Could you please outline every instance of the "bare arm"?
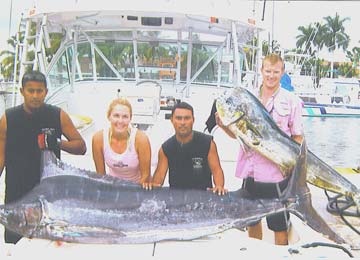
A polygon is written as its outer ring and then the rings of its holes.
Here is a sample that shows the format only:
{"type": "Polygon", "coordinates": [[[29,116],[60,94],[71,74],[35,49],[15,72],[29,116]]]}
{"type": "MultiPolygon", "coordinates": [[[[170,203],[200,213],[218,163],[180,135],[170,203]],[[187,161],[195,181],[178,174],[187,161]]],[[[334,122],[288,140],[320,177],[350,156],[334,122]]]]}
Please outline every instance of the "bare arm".
{"type": "Polygon", "coordinates": [[[150,143],[146,134],[140,131],[137,131],[135,144],[137,153],[138,154],[140,171],[141,175],[140,184],[142,184],[143,188],[148,188],[150,179],[151,157],[151,150],[150,143]]]}
{"type": "Polygon", "coordinates": [[[85,142],[78,131],[75,127],[72,121],[67,113],[62,110],[60,116],[61,120],[61,125],[62,131],[67,140],[61,140],[60,148],[68,153],[81,155],[85,154],[86,150],[86,146],[85,142]]]}
{"type": "Polygon", "coordinates": [[[92,139],[92,151],[93,159],[95,164],[96,172],[103,175],[105,174],[105,166],[103,150],[103,131],[97,131],[99,132],[95,133],[92,139]]]}
{"type": "Polygon", "coordinates": [[[6,118],[5,114],[1,117],[0,122],[0,177],[2,173],[5,165],[5,147],[6,143],[7,125],[6,118]]]}
{"type": "Polygon", "coordinates": [[[152,185],[155,186],[162,186],[168,170],[168,160],[162,148],[160,148],[158,155],[158,162],[157,167],[154,174],[152,181],[152,185]]]}
{"type": "Polygon", "coordinates": [[[224,187],[224,175],[220,163],[215,142],[212,139],[211,142],[210,147],[208,155],[208,160],[209,166],[213,176],[213,179],[215,187],[211,189],[214,193],[218,193],[218,195],[224,195],[227,191],[224,187]]]}

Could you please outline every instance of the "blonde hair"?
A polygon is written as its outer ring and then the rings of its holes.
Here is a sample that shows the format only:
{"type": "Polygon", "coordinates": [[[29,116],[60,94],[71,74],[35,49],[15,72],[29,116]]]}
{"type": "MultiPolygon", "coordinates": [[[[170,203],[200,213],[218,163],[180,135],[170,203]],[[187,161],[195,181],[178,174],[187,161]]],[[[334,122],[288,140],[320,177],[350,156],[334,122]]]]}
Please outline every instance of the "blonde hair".
{"type": "Polygon", "coordinates": [[[270,62],[271,65],[273,65],[279,62],[281,62],[284,68],[284,63],[283,59],[277,54],[273,53],[271,54],[270,54],[264,57],[263,61],[262,62],[262,69],[263,67],[263,66],[266,61],[270,62]]]}
{"type": "Polygon", "coordinates": [[[107,118],[109,118],[111,113],[115,106],[120,105],[121,105],[125,106],[129,108],[130,116],[131,119],[132,117],[132,107],[129,101],[125,98],[118,98],[114,100],[110,103],[110,104],[108,108],[107,114],[107,118]]]}

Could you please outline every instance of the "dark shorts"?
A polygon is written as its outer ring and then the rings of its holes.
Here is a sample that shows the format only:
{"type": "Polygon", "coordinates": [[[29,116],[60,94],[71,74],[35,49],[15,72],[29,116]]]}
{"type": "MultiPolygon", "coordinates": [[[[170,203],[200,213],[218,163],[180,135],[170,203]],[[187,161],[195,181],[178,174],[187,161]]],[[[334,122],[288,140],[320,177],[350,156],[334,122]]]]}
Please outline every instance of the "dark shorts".
{"type": "MultiPolygon", "coordinates": [[[[243,181],[243,188],[254,198],[263,199],[274,198],[278,198],[279,196],[276,185],[278,184],[281,191],[286,189],[288,182],[288,178],[278,183],[267,183],[257,182],[252,178],[248,178],[243,181]]],[[[273,231],[279,232],[280,231],[287,231],[288,227],[288,224],[290,217],[289,213],[287,211],[284,215],[284,211],[280,213],[274,214],[266,217],[267,223],[268,228],[273,231]]],[[[261,221],[258,221],[251,224],[254,225],[258,224],[261,221]]]]}

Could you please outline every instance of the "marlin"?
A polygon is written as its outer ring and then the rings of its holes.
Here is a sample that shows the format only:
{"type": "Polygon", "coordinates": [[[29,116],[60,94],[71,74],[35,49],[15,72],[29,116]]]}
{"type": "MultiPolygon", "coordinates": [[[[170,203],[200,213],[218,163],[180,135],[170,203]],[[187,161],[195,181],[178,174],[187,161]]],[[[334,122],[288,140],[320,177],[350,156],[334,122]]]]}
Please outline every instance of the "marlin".
{"type": "MultiPolygon", "coordinates": [[[[284,176],[291,172],[296,163],[300,149],[300,145],[284,133],[276,124],[266,109],[256,97],[251,92],[240,86],[223,93],[216,101],[216,108],[221,119],[224,125],[228,127],[236,137],[238,141],[242,144],[245,151],[250,148],[260,153],[260,154],[278,165],[284,176]]],[[[360,192],[358,188],[343,176],[309,150],[307,164],[307,181],[312,184],[321,188],[352,198],[359,210],[360,208],[360,192]]]]}
{"type": "Polygon", "coordinates": [[[219,196],[209,191],[197,190],[180,190],[163,187],[147,191],[141,188],[140,185],[122,181],[116,178],[100,175],[93,172],[77,169],[55,158],[54,154],[49,151],[43,152],[44,164],[44,173],[40,184],[17,202],[0,206],[0,222],[7,228],[28,238],[39,238],[78,243],[148,243],[169,240],[191,240],[217,233],[233,228],[242,228],[265,216],[287,210],[303,219],[310,227],[337,243],[345,243],[343,239],[334,232],[312,207],[310,193],[306,183],[306,146],[303,145],[287,188],[279,199],[250,199],[247,193],[242,189],[228,193],[224,196],[219,196]]]}

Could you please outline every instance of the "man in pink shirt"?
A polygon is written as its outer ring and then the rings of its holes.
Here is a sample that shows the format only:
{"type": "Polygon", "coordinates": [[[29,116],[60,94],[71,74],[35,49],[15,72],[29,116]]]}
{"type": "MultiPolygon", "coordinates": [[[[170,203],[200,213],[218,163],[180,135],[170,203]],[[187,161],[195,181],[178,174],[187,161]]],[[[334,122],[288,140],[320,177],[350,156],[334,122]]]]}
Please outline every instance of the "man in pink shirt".
{"type": "MultiPolygon", "coordinates": [[[[280,87],[280,80],[284,72],[284,63],[280,56],[274,54],[270,54],[264,58],[261,70],[263,82],[258,91],[257,96],[272,117],[276,124],[288,135],[297,142],[301,143],[303,133],[302,118],[301,120],[302,110],[300,99],[290,92],[280,87]]],[[[278,189],[282,190],[286,188],[288,180],[282,174],[278,166],[255,151],[246,151],[240,149],[236,171],[236,176],[240,178],[244,179],[243,186],[254,198],[273,198],[279,196],[278,189]]],[[[275,244],[280,245],[287,245],[288,241],[287,224],[289,220],[289,214],[280,213],[267,217],[267,222],[269,229],[273,230],[275,234],[275,244]]],[[[248,233],[250,237],[262,239],[262,231],[261,220],[248,227],[248,233]]],[[[230,137],[235,138],[234,134],[227,128],[222,123],[218,115],[216,113],[216,122],[230,137]]]]}

